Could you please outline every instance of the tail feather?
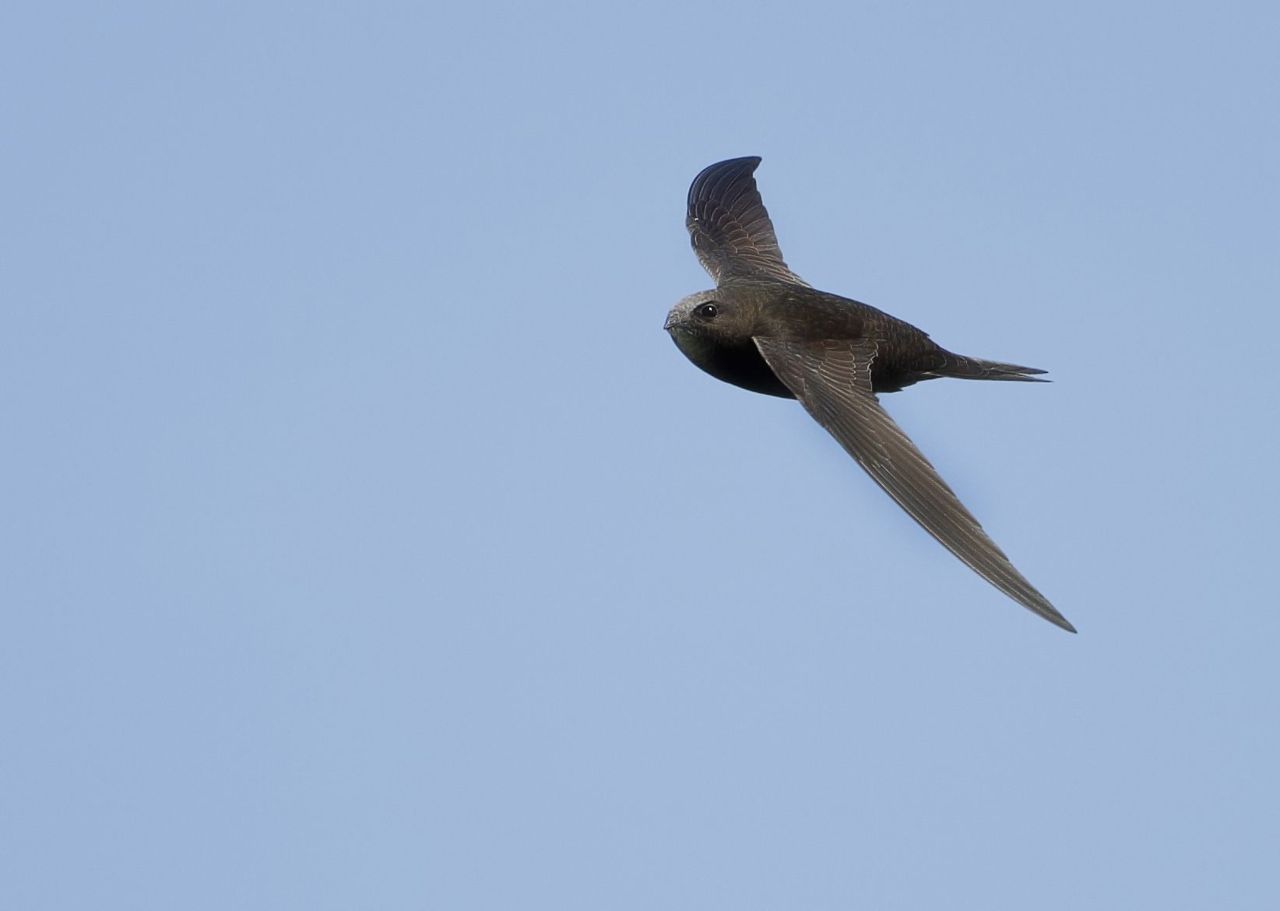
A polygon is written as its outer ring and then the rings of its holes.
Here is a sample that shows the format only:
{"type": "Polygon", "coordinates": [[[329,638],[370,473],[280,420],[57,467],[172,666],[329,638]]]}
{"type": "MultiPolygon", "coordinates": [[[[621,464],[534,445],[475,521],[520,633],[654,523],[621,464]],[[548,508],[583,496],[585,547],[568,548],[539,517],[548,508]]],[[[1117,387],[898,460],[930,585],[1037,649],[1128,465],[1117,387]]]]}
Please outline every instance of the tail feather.
{"type": "Polygon", "coordinates": [[[941,376],[964,379],[1035,382],[1051,382],[1038,377],[1048,371],[1030,367],[981,359],[952,355],[945,367],[936,371],[941,376]]]}

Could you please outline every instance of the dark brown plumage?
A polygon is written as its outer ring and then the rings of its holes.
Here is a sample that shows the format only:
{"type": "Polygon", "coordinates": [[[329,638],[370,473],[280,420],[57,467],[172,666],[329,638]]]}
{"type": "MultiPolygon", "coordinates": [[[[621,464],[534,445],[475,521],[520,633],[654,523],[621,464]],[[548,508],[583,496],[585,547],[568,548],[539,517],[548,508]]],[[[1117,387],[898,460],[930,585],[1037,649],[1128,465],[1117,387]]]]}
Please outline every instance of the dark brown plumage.
{"type": "Polygon", "coordinates": [[[1042,370],[957,355],[935,344],[926,333],[869,305],[811,288],[788,268],[752,176],[761,159],[751,156],[710,165],[696,177],[689,191],[687,224],[695,252],[718,286],[683,298],[669,313],[665,326],[682,352],[697,366],[721,380],[760,393],[798,399],[890,496],[935,538],[999,590],[1056,625],[1073,632],[1074,628],[1013,566],[924,457],[878,403],[877,393],[897,391],[923,380],[942,378],[1035,381],[1042,370]]]}

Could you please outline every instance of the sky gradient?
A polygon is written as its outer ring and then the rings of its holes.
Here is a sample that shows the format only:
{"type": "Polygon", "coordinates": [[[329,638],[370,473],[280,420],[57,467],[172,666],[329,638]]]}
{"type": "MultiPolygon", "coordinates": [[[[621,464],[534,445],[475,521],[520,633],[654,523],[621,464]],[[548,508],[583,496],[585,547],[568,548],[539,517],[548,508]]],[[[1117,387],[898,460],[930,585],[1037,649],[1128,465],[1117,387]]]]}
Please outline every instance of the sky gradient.
{"type": "Polygon", "coordinates": [[[1280,14],[1274,4],[684,4],[267,4],[27,4],[0,12],[0,427],[0,618],[0,906],[7,908],[407,909],[1268,908],[1280,904],[1280,673],[1276,665],[1280,282],[1280,14]],[[960,353],[1048,368],[1052,385],[937,381],[883,401],[1018,566],[1081,631],[1068,636],[996,593],[917,528],[795,403],[752,395],[701,375],[660,330],[672,302],[709,284],[683,230],[685,189],[705,164],[761,154],[757,177],[789,265],[813,285],[887,309],[960,353]]]}

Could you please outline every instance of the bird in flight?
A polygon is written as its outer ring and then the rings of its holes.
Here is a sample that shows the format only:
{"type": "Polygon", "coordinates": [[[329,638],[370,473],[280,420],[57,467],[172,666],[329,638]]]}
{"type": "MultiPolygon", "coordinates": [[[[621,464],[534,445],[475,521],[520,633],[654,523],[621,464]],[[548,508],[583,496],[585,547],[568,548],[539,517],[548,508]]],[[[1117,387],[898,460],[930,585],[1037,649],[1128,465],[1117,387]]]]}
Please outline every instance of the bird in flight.
{"type": "Polygon", "coordinates": [[[903,509],[946,548],[1000,591],[1055,625],[1074,633],[1074,627],[1012,564],[915,445],[882,408],[876,394],[900,390],[919,381],[945,377],[982,380],[1035,381],[1042,370],[959,355],[942,348],[920,329],[866,304],[812,288],[787,267],[753,176],[761,158],[745,157],[712,164],[695,177],[688,194],[686,223],[696,255],[715,281],[717,288],[688,295],[670,310],[664,326],[681,352],[700,368],[718,379],[755,392],[796,399],[903,509]]]}

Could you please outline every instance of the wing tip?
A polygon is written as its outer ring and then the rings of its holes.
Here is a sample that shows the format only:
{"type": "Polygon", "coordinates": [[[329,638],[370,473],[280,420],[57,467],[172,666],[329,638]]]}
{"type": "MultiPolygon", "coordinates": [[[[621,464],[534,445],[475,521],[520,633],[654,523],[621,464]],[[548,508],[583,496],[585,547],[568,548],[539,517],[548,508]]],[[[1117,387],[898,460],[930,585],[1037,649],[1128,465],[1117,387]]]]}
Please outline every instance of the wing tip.
{"type": "Polygon", "coordinates": [[[1078,634],[1076,627],[1055,609],[1050,606],[1038,605],[1030,608],[1035,613],[1054,625],[1072,634],[1078,634]]]}
{"type": "Polygon", "coordinates": [[[1078,634],[1078,630],[1067,620],[1059,615],[1060,616],[1052,621],[1060,628],[1071,634],[1078,634]]]}
{"type": "Polygon", "coordinates": [[[752,175],[762,161],[761,156],[745,156],[716,162],[705,167],[698,173],[691,184],[688,199],[691,204],[697,199],[699,189],[714,176],[733,172],[738,173],[744,173],[748,176],[752,175]]]}

